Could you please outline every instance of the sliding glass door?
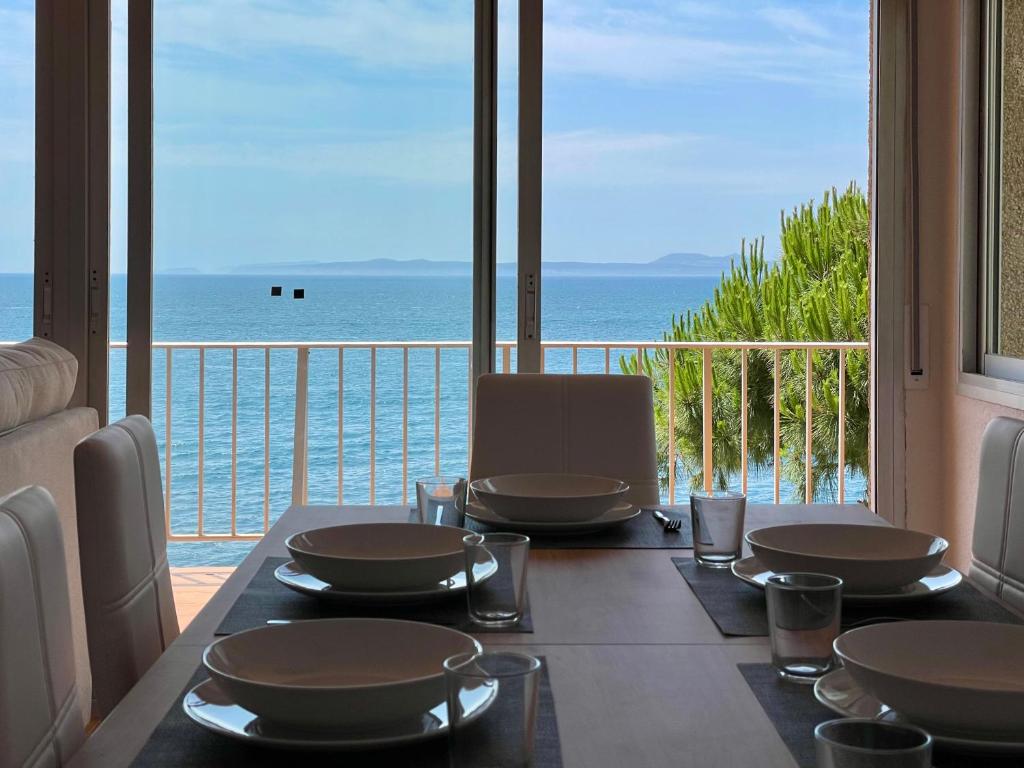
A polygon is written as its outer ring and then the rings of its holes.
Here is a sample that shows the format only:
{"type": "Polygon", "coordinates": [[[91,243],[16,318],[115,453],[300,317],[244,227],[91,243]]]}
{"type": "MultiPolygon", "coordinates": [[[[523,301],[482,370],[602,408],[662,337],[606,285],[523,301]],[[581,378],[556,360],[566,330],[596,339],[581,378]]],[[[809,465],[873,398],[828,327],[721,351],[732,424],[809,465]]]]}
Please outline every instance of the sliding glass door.
{"type": "MultiPolygon", "coordinates": [[[[472,322],[474,6],[461,0],[392,4],[353,2],[330,4],[153,0],[153,339],[152,408],[169,495],[172,533],[182,538],[259,535],[291,502],[401,503],[410,500],[415,477],[441,472],[465,473],[468,454],[472,322]]],[[[181,543],[176,564],[237,559],[236,549],[181,543]]]]}
{"type": "Polygon", "coordinates": [[[541,210],[543,371],[552,372],[643,372],[654,378],[666,497],[696,487],[743,487],[755,501],[858,501],[867,493],[867,277],[868,245],[869,4],[855,0],[834,3],[798,2],[783,8],[753,8],[747,2],[720,2],[708,7],[544,0],[543,35],[541,210]]]}

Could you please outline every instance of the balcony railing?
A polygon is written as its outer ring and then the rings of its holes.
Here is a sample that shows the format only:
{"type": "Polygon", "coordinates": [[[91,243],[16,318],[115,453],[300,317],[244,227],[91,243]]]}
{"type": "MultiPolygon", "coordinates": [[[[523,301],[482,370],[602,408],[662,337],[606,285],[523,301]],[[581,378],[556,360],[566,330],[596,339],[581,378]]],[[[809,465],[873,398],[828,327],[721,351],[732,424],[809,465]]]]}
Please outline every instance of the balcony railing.
{"type": "MultiPolygon", "coordinates": [[[[432,353],[433,437],[433,471],[440,474],[443,441],[442,422],[443,359],[465,352],[465,365],[458,375],[466,378],[466,459],[472,430],[471,371],[471,343],[463,341],[241,342],[209,342],[154,342],[154,355],[163,357],[163,449],[167,535],[171,541],[225,541],[258,539],[271,525],[272,357],[294,353],[294,416],[291,439],[291,503],[301,504],[309,501],[309,456],[310,353],[336,356],[336,374],[326,391],[337,395],[336,474],[336,503],[376,503],[378,485],[378,409],[400,409],[401,457],[401,503],[409,502],[410,432],[410,386],[424,386],[423,377],[410,377],[410,354],[421,358],[432,353]],[[227,526],[221,514],[212,525],[205,515],[207,357],[230,355],[230,400],[218,400],[218,409],[230,402],[229,492],[227,526]],[[248,374],[253,374],[253,356],[262,357],[262,521],[255,521],[249,513],[243,531],[239,523],[239,354],[246,356],[248,374]],[[195,412],[195,510],[187,531],[172,518],[175,454],[174,433],[176,360],[188,351],[189,371],[196,370],[196,401],[187,403],[195,412]],[[359,499],[347,498],[345,453],[346,354],[365,358],[365,423],[367,494],[359,499]],[[401,357],[400,398],[378,398],[378,360],[385,355],[401,357]]],[[[664,351],[671,364],[681,351],[699,351],[702,357],[703,465],[706,486],[713,481],[712,362],[715,351],[732,350],[739,353],[741,365],[741,485],[746,493],[748,482],[747,448],[748,435],[747,358],[752,350],[774,353],[773,442],[772,478],[774,503],[781,502],[781,436],[779,407],[783,353],[802,352],[805,360],[805,459],[804,498],[809,502],[814,499],[812,454],[813,432],[813,363],[815,354],[838,354],[837,500],[842,504],[846,497],[846,359],[849,352],[868,350],[865,342],[698,342],[555,341],[543,343],[542,368],[552,352],[570,356],[556,366],[547,361],[548,370],[610,373],[618,369],[617,356],[664,351]]],[[[669,376],[668,455],[676,457],[674,377],[669,376]]],[[[498,369],[511,372],[515,343],[498,342],[498,369]]],[[[676,502],[676,461],[667,461],[667,501],[676,502]]],[[[112,349],[125,349],[124,342],[113,342],[112,349]]],[[[325,391],[316,391],[322,406],[325,391]]]]}

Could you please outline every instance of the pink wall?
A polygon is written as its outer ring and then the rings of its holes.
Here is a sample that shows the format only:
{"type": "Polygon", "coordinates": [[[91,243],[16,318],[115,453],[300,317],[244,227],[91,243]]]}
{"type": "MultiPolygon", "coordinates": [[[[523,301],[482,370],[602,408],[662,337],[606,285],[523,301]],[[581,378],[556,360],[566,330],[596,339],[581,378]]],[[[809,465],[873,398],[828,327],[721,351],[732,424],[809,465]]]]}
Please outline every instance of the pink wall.
{"type": "Polygon", "coordinates": [[[955,0],[931,0],[920,5],[919,70],[922,76],[919,93],[919,134],[921,189],[920,210],[922,269],[922,300],[929,308],[929,348],[932,369],[929,389],[906,391],[907,526],[940,534],[951,540],[951,563],[963,569],[968,564],[978,473],[977,469],[981,435],[989,420],[1002,414],[1024,418],[1024,413],[957,394],[958,362],[959,231],[957,226],[959,197],[959,115],[959,2],[955,0]]]}

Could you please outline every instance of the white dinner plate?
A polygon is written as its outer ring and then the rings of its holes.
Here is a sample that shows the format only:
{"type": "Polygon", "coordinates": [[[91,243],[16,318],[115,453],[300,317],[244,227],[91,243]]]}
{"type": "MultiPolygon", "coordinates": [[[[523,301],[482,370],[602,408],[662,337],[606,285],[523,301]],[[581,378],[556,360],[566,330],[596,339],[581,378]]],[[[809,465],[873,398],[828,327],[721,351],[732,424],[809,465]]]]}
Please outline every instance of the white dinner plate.
{"type": "MultiPolygon", "coordinates": [[[[925,598],[941,594],[952,589],[961,583],[963,576],[959,571],[948,566],[940,564],[922,579],[891,592],[882,593],[860,594],[844,592],[843,601],[862,603],[882,603],[925,598]]],[[[734,575],[752,586],[763,589],[768,578],[774,574],[755,558],[751,556],[732,562],[731,569],[734,575]]]]}
{"type": "MultiPolygon", "coordinates": [[[[451,579],[437,584],[428,589],[403,591],[355,591],[338,589],[308,573],[296,562],[290,561],[276,568],[273,575],[283,585],[302,594],[322,599],[344,602],[375,604],[394,604],[415,603],[440,599],[464,593],[466,586],[466,577],[464,572],[460,572],[451,579]]],[[[478,583],[490,578],[499,570],[497,563],[493,556],[473,567],[478,583]]]]}
{"type": "MultiPolygon", "coordinates": [[[[850,675],[846,669],[840,668],[819,678],[814,685],[814,694],[819,702],[837,714],[848,717],[871,718],[893,723],[904,723],[908,720],[866,692],[850,675]]],[[[1024,741],[1020,734],[1008,734],[1004,735],[955,733],[937,730],[932,726],[929,730],[937,744],[966,751],[1024,752],[1024,741]]]]}
{"type": "MultiPolygon", "coordinates": [[[[365,730],[350,733],[310,729],[305,730],[266,721],[232,701],[213,680],[209,679],[192,688],[185,696],[182,705],[187,716],[201,727],[220,735],[257,746],[296,750],[364,750],[409,744],[443,736],[449,729],[446,702],[442,701],[418,718],[371,731],[365,730]]],[[[497,695],[497,687],[480,688],[462,693],[466,721],[475,720],[490,707],[497,695]]]]}
{"type": "Polygon", "coordinates": [[[641,509],[631,504],[621,504],[594,519],[573,522],[561,521],[557,522],[515,521],[504,518],[474,500],[467,505],[466,516],[478,522],[499,530],[552,535],[592,532],[622,524],[637,517],[641,513],[641,509]]]}

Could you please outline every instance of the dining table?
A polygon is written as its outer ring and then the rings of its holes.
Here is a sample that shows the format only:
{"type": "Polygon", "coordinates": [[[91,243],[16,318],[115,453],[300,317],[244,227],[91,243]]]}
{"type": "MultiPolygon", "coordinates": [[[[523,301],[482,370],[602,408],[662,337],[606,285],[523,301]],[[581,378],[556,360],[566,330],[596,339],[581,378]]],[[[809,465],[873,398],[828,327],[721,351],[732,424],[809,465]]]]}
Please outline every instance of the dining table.
{"type": "MultiPolygon", "coordinates": [[[[737,768],[792,768],[796,763],[736,665],[770,660],[767,637],[723,637],[674,564],[673,557],[690,556],[690,549],[562,549],[534,548],[529,555],[528,588],[533,632],[488,632],[475,635],[487,650],[516,649],[543,657],[548,667],[564,764],[570,768],[721,765],[737,768]]],[[[274,524],[204,608],[93,733],[68,765],[72,768],[118,768],[129,765],[171,707],[179,706],[182,689],[194,674],[221,621],[266,558],[287,556],[285,541],[291,534],[317,527],[352,523],[409,521],[409,506],[307,506],[291,506],[274,524]]],[[[889,525],[863,505],[754,504],[747,507],[745,528],[804,522],[889,525]]]]}

